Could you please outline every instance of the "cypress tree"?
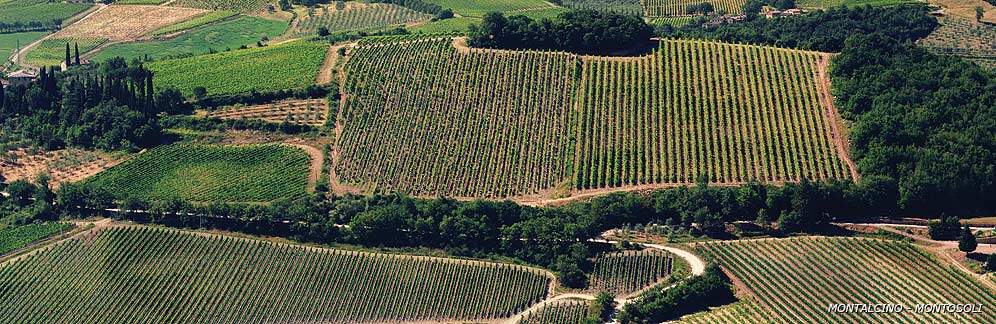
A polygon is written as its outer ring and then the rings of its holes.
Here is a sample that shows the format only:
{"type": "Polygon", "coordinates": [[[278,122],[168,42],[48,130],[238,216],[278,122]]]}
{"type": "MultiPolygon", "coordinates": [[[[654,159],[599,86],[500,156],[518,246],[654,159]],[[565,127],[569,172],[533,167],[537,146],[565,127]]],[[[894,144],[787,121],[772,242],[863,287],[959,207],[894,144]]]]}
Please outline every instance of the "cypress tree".
{"type": "Polygon", "coordinates": [[[78,43],[75,43],[75,65],[80,65],[81,63],[79,49],[78,43]]]}
{"type": "Polygon", "coordinates": [[[2,83],[0,83],[0,111],[2,111],[5,106],[5,89],[2,83]]]}
{"type": "Polygon", "coordinates": [[[976,250],[978,244],[976,239],[969,226],[965,225],[962,231],[958,246],[960,251],[970,253],[976,250]]]}
{"type": "Polygon", "coordinates": [[[67,41],[65,48],[65,64],[67,67],[72,65],[70,49],[70,46],[67,41]]]}

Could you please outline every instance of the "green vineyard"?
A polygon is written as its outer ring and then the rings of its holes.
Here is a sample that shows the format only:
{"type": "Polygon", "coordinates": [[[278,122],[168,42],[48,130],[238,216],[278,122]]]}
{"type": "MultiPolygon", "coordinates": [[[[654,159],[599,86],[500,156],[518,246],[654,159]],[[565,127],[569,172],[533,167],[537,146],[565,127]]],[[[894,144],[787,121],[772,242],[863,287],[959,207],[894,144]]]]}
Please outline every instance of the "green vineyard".
{"type": "Polygon", "coordinates": [[[244,13],[256,13],[266,11],[270,5],[278,9],[275,5],[276,1],[270,0],[178,0],[172,1],[167,5],[177,7],[196,8],[205,9],[229,11],[244,13]]]}
{"type": "Polygon", "coordinates": [[[601,256],[596,259],[588,287],[592,292],[606,292],[619,296],[625,296],[650,286],[672,273],[674,258],[666,252],[654,249],[645,251],[630,251],[618,252],[601,256]]]}
{"type": "Polygon", "coordinates": [[[45,248],[22,259],[0,265],[0,308],[0,323],[243,323],[247,322],[282,323],[407,322],[437,320],[488,320],[509,317],[546,297],[550,278],[539,270],[518,266],[482,262],[313,248],[245,239],[140,227],[103,229],[78,235],[45,248]]]}
{"type": "Polygon", "coordinates": [[[264,202],[305,196],[308,184],[310,157],[300,149],[278,145],[235,146],[176,145],[170,145],[151,150],[86,180],[90,184],[105,188],[120,199],[132,197],[154,200],[165,200],[176,198],[201,202],[223,201],[230,202],[264,202]]]}
{"type": "Polygon", "coordinates": [[[449,39],[401,39],[395,41],[370,42],[355,49],[345,69],[347,99],[343,107],[343,135],[337,140],[342,155],[336,166],[341,182],[362,188],[394,190],[416,195],[501,198],[519,196],[569,194],[571,190],[693,184],[703,178],[711,183],[735,184],[753,181],[772,183],[825,179],[849,179],[857,176],[847,162],[825,72],[829,56],[815,52],[701,41],[666,40],[650,55],[628,58],[603,58],[551,52],[455,49],[449,39]]]}
{"type": "Polygon", "coordinates": [[[31,224],[13,227],[0,228],[0,255],[3,255],[50,236],[67,231],[74,226],[64,223],[51,222],[47,223],[31,224]]]}
{"type": "Polygon", "coordinates": [[[562,5],[568,8],[580,10],[592,10],[629,15],[642,16],[643,14],[643,8],[641,4],[641,0],[563,0],[562,5]]]}
{"type": "Polygon", "coordinates": [[[24,56],[24,62],[28,65],[40,67],[45,66],[58,66],[65,61],[65,47],[67,43],[75,50],[75,45],[79,44],[79,50],[81,54],[85,53],[96,48],[108,40],[104,38],[86,37],[74,37],[72,38],[53,38],[45,39],[40,42],[34,47],[30,48],[24,56]]]}
{"type": "Polygon", "coordinates": [[[364,4],[350,3],[339,9],[334,6],[322,6],[315,9],[313,15],[302,17],[292,32],[297,35],[309,35],[316,34],[320,27],[324,27],[331,32],[382,28],[392,26],[431,20],[432,16],[403,7],[390,4],[364,4]]]}
{"type": "Polygon", "coordinates": [[[752,323],[756,324],[772,322],[767,313],[767,311],[760,307],[754,299],[750,298],[748,299],[739,301],[733,304],[720,307],[709,311],[698,313],[681,318],[680,323],[697,324],[739,323],[752,323]]]}
{"type": "MultiPolygon", "coordinates": [[[[791,239],[772,239],[698,244],[696,249],[700,254],[717,261],[744,284],[756,298],[758,304],[767,310],[766,317],[777,323],[853,323],[884,322],[919,323],[996,323],[996,309],[984,306],[981,313],[919,312],[912,311],[896,313],[828,312],[829,304],[900,304],[913,308],[918,304],[950,303],[991,305],[996,302],[996,293],[951,266],[942,263],[923,250],[905,242],[855,238],[795,238],[791,239]]],[[[745,316],[757,316],[749,314],[757,311],[747,309],[745,316]]]]}
{"type": "Polygon", "coordinates": [[[584,323],[588,313],[591,302],[586,300],[574,299],[564,299],[547,303],[538,309],[526,313],[517,324],[580,324],[584,323]]]}
{"type": "Polygon", "coordinates": [[[687,11],[689,6],[704,3],[712,3],[715,12],[724,12],[730,14],[739,14],[743,12],[743,7],[747,0],[712,0],[708,1],[700,0],[640,0],[643,7],[644,16],[652,18],[674,16],[679,16],[693,14],[687,11]]]}

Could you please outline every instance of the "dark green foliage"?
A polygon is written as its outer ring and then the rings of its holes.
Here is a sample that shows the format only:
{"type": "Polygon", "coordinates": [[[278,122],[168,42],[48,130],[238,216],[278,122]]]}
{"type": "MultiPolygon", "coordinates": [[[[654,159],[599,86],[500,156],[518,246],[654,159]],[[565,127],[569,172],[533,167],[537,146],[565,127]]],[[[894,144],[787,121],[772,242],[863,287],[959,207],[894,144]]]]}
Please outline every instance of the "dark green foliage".
{"type": "Polygon", "coordinates": [[[991,253],[987,259],[985,266],[985,269],[990,272],[996,272],[996,253],[992,254],[991,253]]]}
{"type": "Polygon", "coordinates": [[[968,225],[965,225],[961,232],[958,246],[959,250],[963,252],[970,253],[975,251],[978,245],[976,238],[974,234],[968,225]]]}
{"type": "Polygon", "coordinates": [[[712,3],[706,2],[702,2],[700,3],[690,4],[686,6],[685,13],[690,14],[708,14],[713,12],[714,10],[712,3]]]}
{"type": "Polygon", "coordinates": [[[451,10],[442,7],[436,4],[422,0],[369,0],[366,2],[375,3],[382,3],[393,4],[408,8],[412,10],[429,14],[436,15],[438,19],[444,19],[451,18],[453,14],[451,10]],[[449,17],[443,18],[439,16],[445,16],[444,11],[449,11],[449,17]]]}
{"type": "Polygon", "coordinates": [[[592,302],[590,306],[589,305],[588,315],[585,322],[589,324],[597,324],[611,322],[611,317],[615,309],[616,304],[613,295],[606,292],[600,292],[592,302]]]}
{"type": "Polygon", "coordinates": [[[946,217],[942,216],[941,221],[932,221],[928,223],[928,232],[932,240],[956,240],[960,235],[960,222],[959,218],[954,216],[946,217]]]}
{"type": "Polygon", "coordinates": [[[604,54],[622,50],[629,50],[645,44],[652,35],[652,28],[639,17],[587,10],[563,12],[556,20],[543,19],[538,21],[524,16],[516,16],[506,17],[500,13],[494,12],[486,14],[479,25],[471,25],[469,42],[471,46],[487,48],[560,50],[581,53],[597,53],[604,54]]]}
{"type": "Polygon", "coordinates": [[[721,305],[735,301],[728,279],[720,270],[718,266],[713,265],[708,267],[703,275],[691,277],[686,281],[666,290],[655,289],[648,292],[636,302],[626,305],[618,317],[619,323],[658,323],[676,319],[684,315],[708,309],[708,307],[721,305]]]}

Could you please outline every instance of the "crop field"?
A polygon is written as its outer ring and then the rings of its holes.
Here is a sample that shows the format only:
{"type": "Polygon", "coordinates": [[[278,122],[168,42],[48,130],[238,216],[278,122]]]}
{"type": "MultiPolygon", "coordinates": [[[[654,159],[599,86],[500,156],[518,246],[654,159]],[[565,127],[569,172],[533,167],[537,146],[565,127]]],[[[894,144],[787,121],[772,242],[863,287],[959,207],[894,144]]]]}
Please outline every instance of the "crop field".
{"type": "Polygon", "coordinates": [[[427,196],[509,197],[575,190],[654,185],[693,184],[704,175],[711,183],[777,182],[851,178],[854,174],[841,155],[842,145],[824,72],[827,56],[814,52],[698,41],[663,40],[661,48],[644,57],[617,59],[532,51],[456,50],[444,39],[366,45],[359,47],[345,68],[347,101],[343,107],[345,129],[338,146],[343,154],[336,168],[342,182],[364,188],[380,188],[427,196]],[[371,159],[367,157],[392,155],[392,159],[371,159]],[[377,64],[384,61],[397,62],[393,65],[377,64]]]}
{"type": "Polygon", "coordinates": [[[585,322],[591,302],[579,299],[565,299],[549,303],[534,311],[527,313],[517,324],[581,324],[585,322]]]}
{"type": "Polygon", "coordinates": [[[428,2],[437,4],[444,8],[452,9],[454,13],[467,17],[474,17],[478,18],[483,17],[486,13],[494,11],[505,13],[506,15],[513,14],[520,14],[526,11],[545,9],[555,7],[551,4],[542,0],[425,0],[428,2]]]}
{"type": "Polygon", "coordinates": [[[294,124],[317,126],[324,125],[328,114],[328,99],[292,99],[266,104],[247,106],[234,106],[212,111],[208,115],[207,117],[225,119],[251,119],[262,120],[273,123],[277,123],[288,122],[294,124]]]}
{"type": "Polygon", "coordinates": [[[243,13],[258,13],[267,10],[268,6],[272,4],[278,11],[280,7],[276,7],[276,1],[270,0],[178,0],[167,5],[177,7],[195,8],[231,11],[243,13]]]}
{"type": "Polygon", "coordinates": [[[795,2],[799,8],[828,8],[837,7],[842,5],[852,7],[868,5],[875,6],[885,6],[923,2],[916,0],[799,0],[795,2]]]}
{"type": "Polygon", "coordinates": [[[0,0],[0,31],[4,32],[29,30],[41,28],[48,29],[58,27],[60,22],[86,10],[92,6],[92,4],[79,3],[69,3],[61,1],[37,0],[0,0]]]}
{"type": "Polygon", "coordinates": [[[643,8],[641,4],[641,0],[563,0],[562,3],[564,7],[581,10],[592,10],[617,13],[622,14],[639,16],[643,16],[643,8]]]}
{"type": "Polygon", "coordinates": [[[655,18],[649,19],[649,24],[656,26],[668,25],[676,28],[684,26],[692,22],[692,20],[697,16],[676,16],[672,17],[665,17],[655,18]]]}
{"type": "Polygon", "coordinates": [[[169,34],[201,26],[238,15],[236,13],[229,11],[209,11],[187,20],[170,25],[165,26],[151,33],[156,36],[169,34]]]}
{"type": "Polygon", "coordinates": [[[255,46],[257,42],[264,38],[272,38],[281,34],[287,29],[288,23],[284,21],[259,18],[246,16],[195,28],[177,37],[163,41],[144,41],[111,45],[98,52],[93,59],[100,61],[119,56],[128,60],[148,57],[153,60],[190,55],[197,55],[206,54],[212,51],[224,51],[228,49],[236,49],[243,45],[250,46],[255,46]]]}
{"type": "Polygon", "coordinates": [[[758,303],[768,311],[770,321],[779,323],[896,322],[911,323],[996,323],[996,310],[983,306],[980,313],[928,313],[911,311],[898,313],[827,312],[829,304],[902,304],[912,308],[916,305],[942,303],[991,305],[996,302],[996,294],[972,278],[915,246],[906,242],[858,238],[819,238],[770,239],[698,244],[696,250],[703,255],[718,262],[742,283],[755,296],[758,303]]]}
{"type": "Polygon", "coordinates": [[[321,6],[314,10],[313,16],[303,16],[294,28],[293,33],[297,35],[315,35],[320,27],[325,27],[331,32],[354,30],[374,29],[425,21],[432,19],[431,15],[418,12],[408,8],[390,4],[368,4],[349,2],[340,10],[333,6],[321,6]]]}
{"type": "Polygon", "coordinates": [[[671,274],[674,258],[666,252],[658,250],[647,250],[645,251],[627,251],[613,253],[601,256],[596,259],[588,287],[592,292],[607,292],[619,296],[623,296],[633,293],[650,286],[671,274]]]}
{"type": "Polygon", "coordinates": [[[389,322],[443,320],[487,320],[508,317],[546,297],[550,278],[538,270],[519,266],[483,262],[323,249],[146,227],[112,227],[68,238],[22,259],[0,265],[0,308],[0,321],[8,323],[63,322],[156,322],[193,323],[292,322],[296,323],[389,322]]]}
{"type": "Polygon", "coordinates": [[[989,62],[996,62],[996,26],[989,25],[957,18],[939,18],[941,25],[926,38],[920,40],[919,44],[938,54],[956,56],[980,63],[985,66],[989,62]]]}
{"type": "Polygon", "coordinates": [[[9,57],[13,54],[15,50],[22,48],[31,43],[41,38],[48,33],[44,32],[20,32],[18,33],[14,33],[0,34],[0,62],[6,62],[9,57]]]}
{"type": "Polygon", "coordinates": [[[159,29],[168,26],[184,21],[205,13],[205,10],[195,9],[141,5],[111,5],[63,29],[57,33],[57,37],[63,38],[76,37],[82,37],[105,38],[111,41],[126,41],[138,39],[159,29]]]}
{"type": "Polygon", "coordinates": [[[21,149],[6,152],[0,160],[0,174],[9,181],[24,180],[33,181],[38,174],[44,173],[50,176],[50,185],[57,187],[60,183],[72,182],[82,180],[94,175],[120,162],[125,158],[106,153],[77,149],[67,149],[48,152],[31,152],[21,149]]]}
{"type": "Polygon", "coordinates": [[[277,45],[176,59],[153,62],[145,66],[155,73],[155,78],[159,87],[173,87],[180,90],[185,96],[192,96],[194,87],[204,87],[209,95],[219,95],[245,93],[252,90],[261,91],[270,91],[301,88],[313,84],[326,55],[329,46],[318,42],[295,41],[277,45]]]}
{"type": "Polygon", "coordinates": [[[660,17],[677,16],[686,15],[690,14],[686,10],[689,5],[697,4],[707,2],[712,4],[716,12],[724,11],[730,14],[738,14],[742,13],[743,6],[747,0],[712,0],[708,1],[698,0],[640,0],[643,6],[644,16],[652,18],[660,17]]]}
{"type": "Polygon", "coordinates": [[[0,255],[4,255],[28,245],[46,238],[66,231],[74,227],[67,223],[50,222],[48,223],[39,223],[13,227],[4,227],[0,226],[0,255]]]}
{"type": "Polygon", "coordinates": [[[267,202],[285,198],[297,198],[305,195],[308,185],[310,158],[308,154],[300,149],[281,145],[227,146],[188,145],[178,144],[152,149],[91,178],[86,182],[106,189],[121,199],[135,197],[153,200],[165,200],[176,198],[200,202],[226,201],[231,202],[267,202]]]}
{"type": "Polygon", "coordinates": [[[92,50],[108,41],[104,38],[92,37],[70,37],[68,38],[49,38],[43,40],[25,53],[23,59],[25,64],[33,66],[57,66],[64,62],[65,58],[65,47],[68,42],[74,51],[77,44],[81,54],[92,50]]]}
{"type": "Polygon", "coordinates": [[[466,17],[456,17],[448,19],[427,22],[414,26],[407,27],[408,30],[414,33],[431,34],[465,34],[471,24],[480,23],[481,19],[466,17]]]}
{"type": "Polygon", "coordinates": [[[678,323],[699,324],[738,323],[768,323],[772,322],[768,315],[768,311],[759,306],[753,298],[749,298],[724,306],[711,310],[686,316],[680,319],[678,323]]]}

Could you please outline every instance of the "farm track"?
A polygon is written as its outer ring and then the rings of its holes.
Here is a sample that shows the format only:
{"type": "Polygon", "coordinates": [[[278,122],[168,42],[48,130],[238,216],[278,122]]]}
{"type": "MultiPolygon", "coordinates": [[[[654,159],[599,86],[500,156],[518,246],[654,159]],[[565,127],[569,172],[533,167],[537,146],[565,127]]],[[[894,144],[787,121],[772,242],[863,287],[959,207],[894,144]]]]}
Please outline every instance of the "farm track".
{"type": "Polygon", "coordinates": [[[838,110],[835,104],[835,99],[832,94],[832,87],[831,78],[829,74],[832,54],[826,53],[822,53],[817,64],[817,78],[820,92],[821,92],[820,100],[827,113],[827,117],[830,121],[831,131],[830,135],[837,148],[839,156],[848,166],[852,178],[856,183],[860,178],[857,168],[849,153],[850,146],[849,135],[843,123],[843,118],[839,116],[838,110]]]}

